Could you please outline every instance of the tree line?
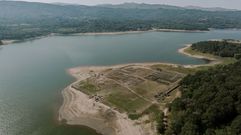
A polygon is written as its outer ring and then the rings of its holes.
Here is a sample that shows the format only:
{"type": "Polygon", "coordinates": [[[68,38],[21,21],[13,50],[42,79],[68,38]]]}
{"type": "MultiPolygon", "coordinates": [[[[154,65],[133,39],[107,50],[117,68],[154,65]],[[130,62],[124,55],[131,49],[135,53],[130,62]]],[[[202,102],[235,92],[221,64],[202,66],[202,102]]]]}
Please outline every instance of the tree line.
{"type": "Polygon", "coordinates": [[[240,59],[241,57],[241,43],[240,41],[230,40],[223,40],[221,41],[203,41],[192,44],[191,48],[194,50],[204,53],[207,53],[223,57],[235,57],[236,59],[240,59]]]}
{"type": "Polygon", "coordinates": [[[181,84],[182,97],[176,99],[170,105],[171,114],[169,127],[164,134],[171,135],[173,134],[178,135],[241,135],[241,61],[238,61],[237,63],[229,65],[212,68],[206,71],[200,71],[193,75],[189,75],[182,80],[180,84],[181,84]]]}
{"type": "MultiPolygon", "coordinates": [[[[219,65],[206,70],[199,71],[192,75],[186,76],[180,83],[180,89],[182,93],[181,97],[176,99],[169,105],[170,113],[169,119],[168,128],[163,128],[163,125],[159,125],[158,129],[162,129],[159,132],[166,135],[240,135],[241,133],[241,60],[238,60],[236,63],[227,65],[219,65]]],[[[193,44],[192,48],[199,51],[216,55],[223,57],[235,57],[235,55],[241,53],[239,41],[233,40],[223,40],[221,41],[206,41],[200,42],[193,44]]]]}
{"type": "Polygon", "coordinates": [[[108,7],[98,6],[65,5],[59,5],[39,3],[12,1],[0,1],[0,39],[23,39],[47,35],[51,33],[59,33],[64,34],[75,33],[98,32],[135,31],[139,30],[162,29],[200,30],[207,30],[210,28],[217,28],[221,29],[228,28],[241,28],[241,11],[209,11],[189,9],[178,7],[174,7],[163,5],[154,5],[128,4],[128,3],[123,6],[117,7],[109,5],[108,7]]]}

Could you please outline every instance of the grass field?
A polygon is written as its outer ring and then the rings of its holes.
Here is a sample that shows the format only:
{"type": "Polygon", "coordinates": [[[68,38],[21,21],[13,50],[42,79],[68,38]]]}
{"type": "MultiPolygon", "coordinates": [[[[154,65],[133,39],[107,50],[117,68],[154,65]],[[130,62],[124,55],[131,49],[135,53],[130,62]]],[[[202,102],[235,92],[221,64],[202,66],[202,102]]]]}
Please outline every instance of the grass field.
{"type": "Polygon", "coordinates": [[[185,73],[194,72],[189,69],[185,69],[181,67],[166,66],[162,65],[148,66],[142,66],[131,65],[118,68],[105,70],[100,73],[96,73],[93,71],[91,71],[92,76],[85,80],[81,81],[71,86],[89,95],[93,98],[97,98],[101,97],[101,100],[98,100],[98,102],[102,102],[121,112],[127,112],[132,119],[140,117],[147,114],[154,115],[150,112],[156,112],[162,108],[164,108],[164,105],[172,101],[175,97],[176,90],[174,90],[173,94],[167,95],[161,98],[165,98],[167,100],[160,100],[156,97],[162,93],[166,93],[173,84],[177,84],[178,81],[185,76],[185,73]]]}
{"type": "Polygon", "coordinates": [[[136,113],[140,111],[144,108],[150,104],[150,103],[139,97],[132,93],[116,92],[112,94],[111,94],[107,97],[107,101],[109,102],[116,107],[129,113],[136,113]]]}
{"type": "Polygon", "coordinates": [[[81,81],[71,86],[74,87],[76,89],[88,94],[88,95],[95,94],[99,91],[100,91],[100,90],[97,85],[96,85],[90,80],[83,80],[85,81],[81,81]]]}

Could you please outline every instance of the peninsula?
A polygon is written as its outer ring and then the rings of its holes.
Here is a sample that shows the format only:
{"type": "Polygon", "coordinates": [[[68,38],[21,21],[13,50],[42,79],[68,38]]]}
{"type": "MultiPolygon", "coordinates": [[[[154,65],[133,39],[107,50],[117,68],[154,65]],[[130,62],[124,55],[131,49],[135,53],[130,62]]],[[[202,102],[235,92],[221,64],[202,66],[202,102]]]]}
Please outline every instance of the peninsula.
{"type": "MultiPolygon", "coordinates": [[[[163,63],[140,63],[119,65],[103,67],[80,67],[69,69],[67,72],[78,80],[63,90],[64,102],[59,111],[59,120],[67,124],[74,125],[84,125],[94,129],[101,134],[110,135],[155,135],[167,125],[165,118],[168,118],[168,109],[167,104],[170,104],[176,98],[181,96],[180,88],[180,82],[186,75],[191,74],[204,69],[203,67],[209,67],[218,64],[229,64],[235,62],[235,58],[225,58],[202,52],[194,49],[194,47],[192,47],[201,42],[185,46],[177,51],[191,57],[195,57],[201,59],[205,59],[210,61],[210,63],[203,65],[182,65],[163,63]]],[[[227,42],[231,44],[233,42],[224,40],[218,42],[227,42]]],[[[207,43],[212,43],[211,41],[207,43]]]]}
{"type": "Polygon", "coordinates": [[[63,91],[64,103],[60,110],[60,115],[59,120],[65,121],[70,124],[84,125],[90,127],[103,134],[108,135],[147,135],[145,134],[156,135],[156,122],[155,120],[165,108],[165,104],[171,102],[176,96],[180,96],[178,90],[178,83],[185,75],[188,70],[173,64],[164,64],[151,63],[147,64],[133,64],[119,65],[107,67],[82,67],[70,69],[68,72],[78,80],[69,86],[63,91]],[[182,71],[179,69],[185,69],[182,71]]]}
{"type": "Polygon", "coordinates": [[[227,2],[219,3],[194,3],[190,0],[180,3],[166,2],[155,0],[140,4],[140,0],[108,0],[111,4],[104,4],[100,1],[83,1],[75,3],[65,0],[56,0],[56,4],[48,0],[33,0],[0,0],[0,113],[0,134],[5,135],[241,135],[241,9],[240,4],[227,5],[227,2]],[[223,6],[212,8],[212,5],[223,6]],[[211,8],[198,7],[204,5],[211,8]],[[177,5],[165,5],[169,3],[177,5]]]}

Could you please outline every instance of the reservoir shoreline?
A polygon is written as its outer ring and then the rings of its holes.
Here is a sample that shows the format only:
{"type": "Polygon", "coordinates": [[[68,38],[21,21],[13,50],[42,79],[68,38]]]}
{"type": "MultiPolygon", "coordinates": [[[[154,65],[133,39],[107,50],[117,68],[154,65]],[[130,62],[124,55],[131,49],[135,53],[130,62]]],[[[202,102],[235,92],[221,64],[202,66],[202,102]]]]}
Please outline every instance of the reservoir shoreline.
{"type": "Polygon", "coordinates": [[[109,32],[94,32],[78,33],[63,34],[59,33],[49,33],[51,34],[35,37],[29,38],[21,40],[15,39],[3,39],[1,40],[3,44],[1,45],[7,45],[17,43],[25,42],[30,41],[47,37],[54,36],[90,36],[107,35],[116,35],[133,34],[138,34],[148,32],[178,32],[191,33],[208,32],[207,30],[189,30],[173,29],[150,29],[152,30],[134,31],[125,31],[109,32]]]}
{"type": "Polygon", "coordinates": [[[109,67],[84,67],[78,68],[68,70],[68,73],[77,79],[77,81],[73,83],[66,88],[62,92],[63,98],[64,100],[62,105],[59,110],[59,116],[58,121],[66,121],[66,124],[71,125],[77,125],[86,126],[94,130],[99,133],[106,135],[133,135],[131,134],[140,135],[145,135],[145,131],[142,129],[141,125],[138,125],[136,121],[129,120],[127,113],[121,113],[114,109],[102,103],[98,102],[91,98],[83,92],[79,91],[72,87],[74,84],[89,77],[89,71],[92,70],[96,73],[98,73],[104,70],[109,67]]]}
{"type": "Polygon", "coordinates": [[[135,34],[149,32],[181,32],[196,33],[203,32],[207,32],[209,31],[199,30],[187,30],[171,29],[150,29],[152,30],[136,31],[128,31],[112,32],[92,32],[82,33],[66,34],[69,35],[75,35],[79,36],[83,35],[86,36],[84,35],[90,36],[105,35],[115,35],[130,34],[135,34]]]}
{"type": "MultiPolygon", "coordinates": [[[[101,36],[54,36],[46,37],[37,40],[12,44],[0,47],[0,60],[3,66],[0,66],[2,77],[0,77],[1,89],[1,111],[4,112],[1,116],[1,132],[4,134],[16,134],[20,132],[24,134],[32,133],[41,134],[59,134],[64,135],[69,134],[92,135],[96,135],[94,131],[84,126],[72,126],[67,124],[57,123],[58,117],[53,117],[58,114],[59,109],[63,101],[61,91],[76,80],[65,72],[66,70],[73,67],[82,66],[96,66],[115,65],[125,63],[132,63],[159,62],[175,63],[179,66],[186,65],[207,64],[204,60],[188,57],[178,53],[177,50],[186,44],[213,39],[240,39],[241,32],[229,30],[212,30],[208,32],[196,33],[160,32],[148,32],[141,34],[132,34],[112,36],[113,35],[101,36]],[[52,109],[57,100],[56,111],[52,109]],[[29,125],[30,122],[35,124],[29,125]],[[18,121],[20,119],[25,121],[18,121]]],[[[192,72],[200,69],[192,69],[182,70],[182,67],[178,67],[177,71],[192,72]]],[[[159,65],[165,69],[171,66],[163,66],[159,65]]],[[[154,66],[153,68],[158,68],[160,66],[154,66]]]]}
{"type": "Polygon", "coordinates": [[[190,67],[194,68],[202,66],[211,66],[215,65],[223,63],[222,62],[222,61],[216,58],[209,56],[207,56],[199,54],[194,54],[188,53],[188,51],[186,50],[191,49],[191,45],[193,44],[187,44],[182,48],[178,49],[178,53],[191,57],[199,59],[207,60],[210,61],[206,64],[196,65],[186,65],[186,67],[190,67]]]}

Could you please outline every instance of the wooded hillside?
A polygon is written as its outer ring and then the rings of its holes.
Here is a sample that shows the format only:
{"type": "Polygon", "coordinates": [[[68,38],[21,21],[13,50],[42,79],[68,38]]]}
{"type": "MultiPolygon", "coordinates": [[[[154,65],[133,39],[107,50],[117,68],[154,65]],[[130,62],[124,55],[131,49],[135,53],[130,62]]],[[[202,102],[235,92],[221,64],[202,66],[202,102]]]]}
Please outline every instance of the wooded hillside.
{"type": "Polygon", "coordinates": [[[191,49],[204,53],[207,53],[223,57],[235,57],[236,59],[240,59],[241,57],[241,43],[240,41],[230,40],[224,40],[220,41],[204,41],[192,44],[191,49]]]}
{"type": "Polygon", "coordinates": [[[0,1],[0,39],[23,39],[55,33],[59,33],[63,34],[74,33],[97,32],[107,32],[145,30],[149,30],[154,28],[159,29],[171,29],[194,30],[208,30],[208,28],[241,28],[241,11],[228,11],[224,10],[214,11],[209,11],[193,9],[188,9],[180,7],[161,5],[152,5],[144,4],[128,3],[121,5],[107,5],[93,6],[71,5],[62,5],[14,1],[0,1]]]}
{"type": "Polygon", "coordinates": [[[221,66],[211,69],[207,71],[202,71],[198,72],[194,75],[189,75],[182,80],[181,85],[182,97],[177,99],[170,105],[171,111],[171,124],[165,134],[172,135],[170,134],[182,135],[241,135],[241,61],[237,62],[237,63],[225,66],[221,66]]]}

